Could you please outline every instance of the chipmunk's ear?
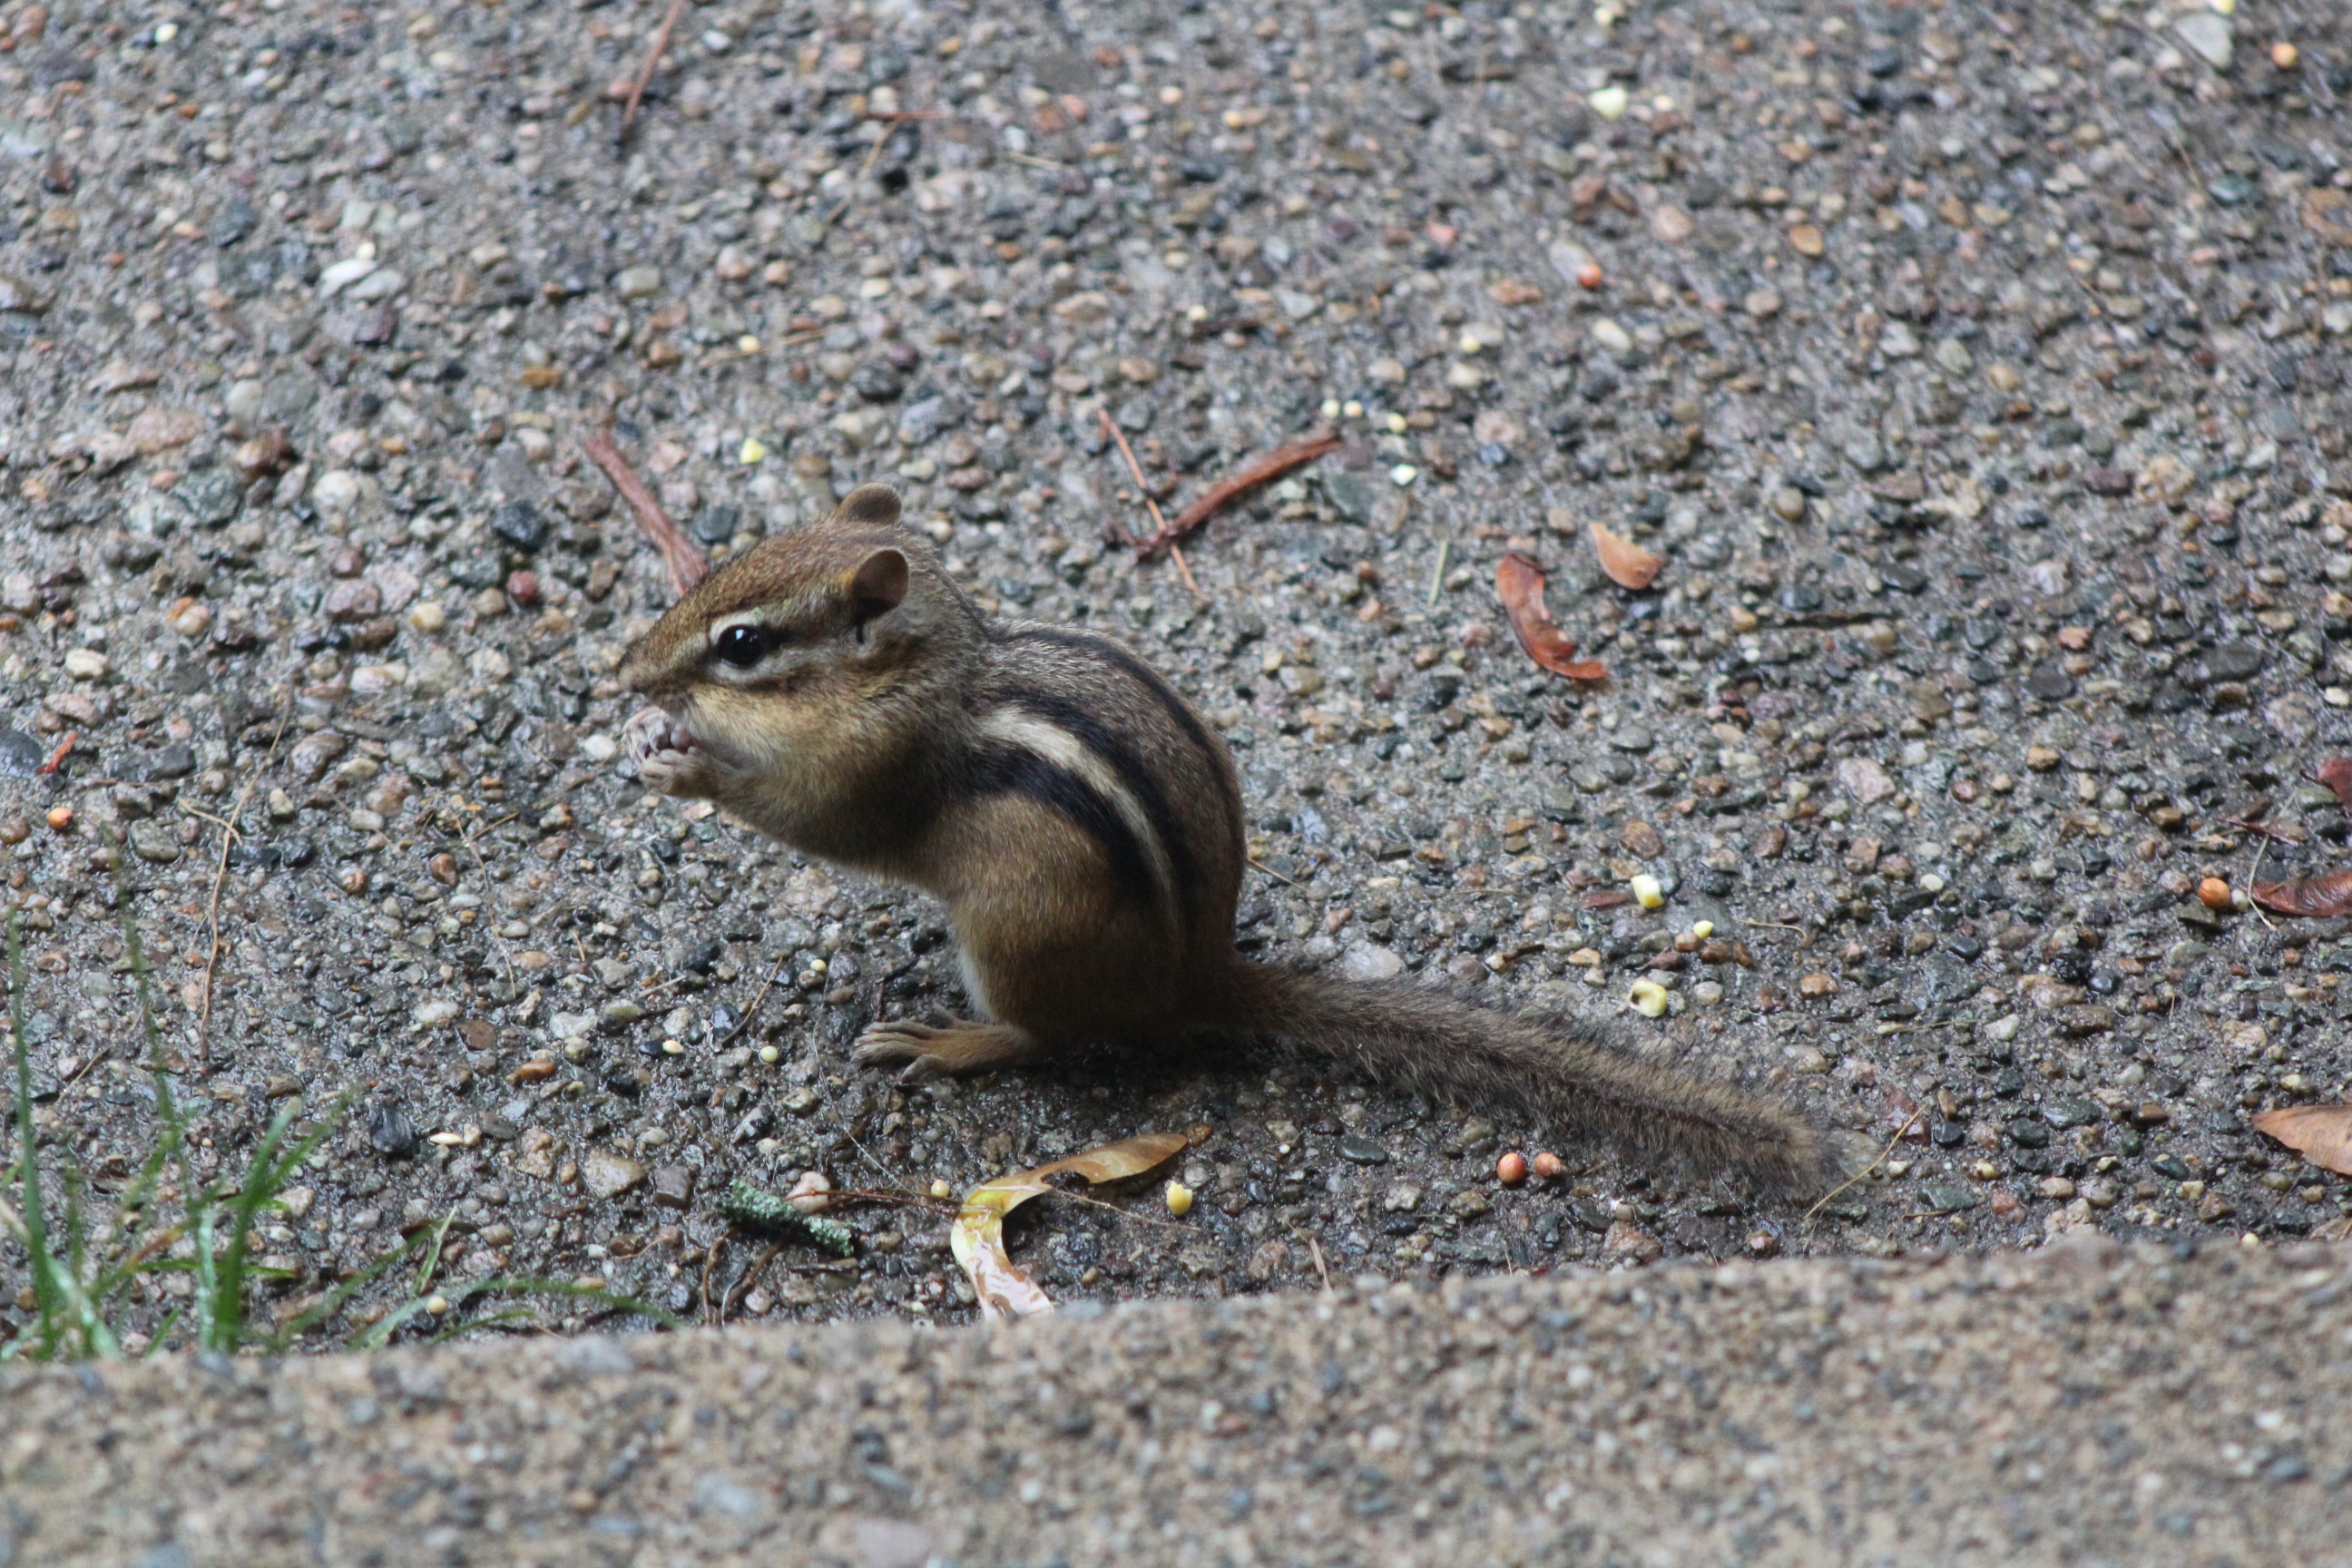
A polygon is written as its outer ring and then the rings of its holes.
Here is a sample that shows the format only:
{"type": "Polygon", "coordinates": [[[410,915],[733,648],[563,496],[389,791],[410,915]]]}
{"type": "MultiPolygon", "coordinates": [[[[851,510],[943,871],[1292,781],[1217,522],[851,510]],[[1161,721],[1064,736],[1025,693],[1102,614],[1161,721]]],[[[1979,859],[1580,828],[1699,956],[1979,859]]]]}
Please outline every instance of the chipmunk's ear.
{"type": "MultiPolygon", "coordinates": [[[[906,556],[896,549],[885,548],[873,552],[859,564],[849,581],[848,593],[856,623],[860,629],[868,622],[898,606],[906,596],[909,581],[909,567],[906,556]]],[[[895,510],[896,496],[882,490],[895,510]]],[[[853,492],[852,500],[866,491],[853,492]]]]}
{"type": "Polygon", "coordinates": [[[900,500],[897,490],[886,485],[874,484],[858,487],[843,500],[833,515],[833,520],[841,522],[881,527],[898,523],[901,511],[900,500]]]}

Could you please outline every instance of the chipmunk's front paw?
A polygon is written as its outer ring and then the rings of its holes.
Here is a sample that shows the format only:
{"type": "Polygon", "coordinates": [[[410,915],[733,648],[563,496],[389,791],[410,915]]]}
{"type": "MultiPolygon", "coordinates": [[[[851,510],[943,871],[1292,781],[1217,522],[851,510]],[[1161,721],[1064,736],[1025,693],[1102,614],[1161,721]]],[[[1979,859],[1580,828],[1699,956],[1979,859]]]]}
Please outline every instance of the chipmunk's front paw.
{"type": "Polygon", "coordinates": [[[633,716],[626,726],[625,738],[641,779],[651,790],[672,795],[698,795],[706,792],[699,786],[709,756],[691,731],[660,708],[648,706],[633,716]]]}

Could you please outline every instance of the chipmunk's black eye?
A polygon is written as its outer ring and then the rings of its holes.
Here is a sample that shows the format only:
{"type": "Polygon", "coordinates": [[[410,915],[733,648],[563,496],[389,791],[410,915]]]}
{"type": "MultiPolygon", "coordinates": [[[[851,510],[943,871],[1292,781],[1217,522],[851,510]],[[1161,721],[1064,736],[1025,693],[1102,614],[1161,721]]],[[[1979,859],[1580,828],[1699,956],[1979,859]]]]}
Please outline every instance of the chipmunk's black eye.
{"type": "Polygon", "coordinates": [[[749,668],[759,663],[782,640],[763,627],[749,625],[738,625],[725,629],[715,641],[715,651],[719,658],[731,665],[740,668],[749,668]]]}

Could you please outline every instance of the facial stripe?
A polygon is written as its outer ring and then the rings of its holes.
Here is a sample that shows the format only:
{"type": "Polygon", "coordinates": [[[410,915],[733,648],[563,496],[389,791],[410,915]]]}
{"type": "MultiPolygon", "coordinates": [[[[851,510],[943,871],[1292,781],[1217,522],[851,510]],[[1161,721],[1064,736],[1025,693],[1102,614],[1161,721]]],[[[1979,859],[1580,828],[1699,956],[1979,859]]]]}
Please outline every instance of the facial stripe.
{"type": "Polygon", "coordinates": [[[1073,737],[1041,721],[1006,713],[992,719],[985,728],[991,742],[977,751],[968,786],[976,795],[1013,794],[1038,803],[1083,829],[1100,847],[1121,889],[1138,902],[1166,909],[1169,889],[1166,862],[1140,811],[1099,761],[1091,757],[1073,737]]]}
{"type": "Polygon", "coordinates": [[[1116,667],[1151,694],[1198,749],[1215,777],[1219,793],[1230,821],[1237,825],[1243,820],[1238,790],[1228,768],[1222,763],[1219,746],[1192,709],[1155,669],[1124,647],[1103,637],[1058,627],[1024,627],[1011,634],[1008,639],[1041,642],[1092,657],[1116,667]]]}

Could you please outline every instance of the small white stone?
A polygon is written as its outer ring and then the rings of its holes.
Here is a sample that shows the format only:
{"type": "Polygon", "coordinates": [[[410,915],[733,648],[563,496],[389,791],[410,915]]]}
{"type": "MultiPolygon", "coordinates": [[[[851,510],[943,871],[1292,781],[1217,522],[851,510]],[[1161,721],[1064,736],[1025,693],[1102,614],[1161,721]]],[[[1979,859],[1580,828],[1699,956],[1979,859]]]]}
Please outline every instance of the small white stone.
{"type": "Polygon", "coordinates": [[[582,739],[578,745],[581,754],[591,763],[601,763],[611,761],[618,752],[618,743],[613,737],[600,733],[593,733],[582,739]]]}
{"type": "Polygon", "coordinates": [[[322,473],[310,488],[310,500],[319,510],[332,515],[349,511],[362,494],[359,477],[349,470],[334,469],[322,473]]]}
{"type": "Polygon", "coordinates": [[[2233,59],[2234,41],[2232,26],[2226,18],[2209,10],[2189,11],[2173,23],[2175,32],[2192,51],[2216,70],[2228,70],[2233,59]]]}
{"type": "Polygon", "coordinates": [[[98,650],[89,648],[77,648],[68,651],[64,658],[64,668],[68,675],[74,679],[95,681],[104,680],[110,668],[107,656],[98,650]]]}
{"type": "Polygon", "coordinates": [[[392,298],[405,289],[405,276],[394,268],[377,268],[350,286],[347,291],[347,297],[355,301],[371,302],[392,298]]]}
{"type": "Polygon", "coordinates": [[[1351,981],[1370,982],[1391,979],[1402,972],[1402,959],[1390,948],[1366,942],[1360,942],[1349,946],[1340,957],[1338,970],[1342,976],[1351,981]]]}
{"type": "Polygon", "coordinates": [[[1622,354],[1630,351],[1633,345],[1631,334],[1619,323],[1608,317],[1600,317],[1591,326],[1591,337],[1599,346],[1610,353],[1622,354]]]}
{"type": "Polygon", "coordinates": [[[318,288],[321,298],[331,298],[375,271],[380,264],[372,257],[354,257],[331,264],[321,272],[318,288]]]}
{"type": "Polygon", "coordinates": [[[459,1004],[453,1000],[436,999],[419,1003],[412,1011],[413,1021],[419,1029],[427,1029],[440,1026],[453,1021],[460,1012],[459,1004]]]}

